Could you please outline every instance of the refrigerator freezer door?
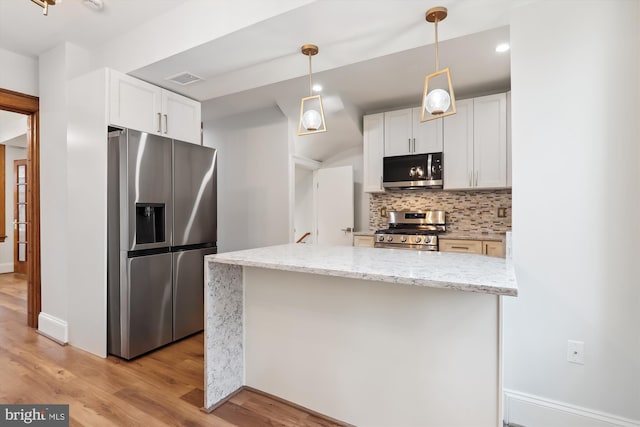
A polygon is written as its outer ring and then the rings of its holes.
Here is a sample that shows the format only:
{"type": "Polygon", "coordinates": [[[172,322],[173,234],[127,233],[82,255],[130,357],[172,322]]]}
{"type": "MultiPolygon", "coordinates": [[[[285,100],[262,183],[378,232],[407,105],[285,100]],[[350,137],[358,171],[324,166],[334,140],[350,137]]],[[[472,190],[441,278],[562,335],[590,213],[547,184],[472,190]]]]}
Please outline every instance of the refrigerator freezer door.
{"type": "Polygon", "coordinates": [[[171,342],[172,338],[172,294],[171,271],[171,253],[127,258],[126,262],[128,279],[121,282],[128,285],[128,289],[121,289],[121,309],[128,318],[121,322],[122,336],[121,347],[122,357],[129,359],[171,342]]]}
{"type": "Polygon", "coordinates": [[[122,250],[132,250],[149,249],[169,246],[171,241],[171,230],[173,209],[171,193],[171,161],[172,141],[166,138],[133,130],[127,130],[128,138],[121,142],[120,152],[128,155],[120,156],[121,186],[120,192],[121,202],[121,218],[128,219],[126,226],[128,231],[121,238],[122,250]],[[140,226],[140,230],[135,229],[140,226]]]}
{"type": "Polygon", "coordinates": [[[217,220],[216,213],[217,209],[216,186],[216,150],[206,147],[174,140],[174,160],[173,164],[174,188],[173,246],[180,246],[204,243],[216,243],[217,220]]]}
{"type": "Polygon", "coordinates": [[[173,327],[173,339],[177,340],[204,329],[204,256],[216,252],[216,248],[208,248],[176,252],[172,253],[173,259],[173,310],[174,314],[173,327]]]}

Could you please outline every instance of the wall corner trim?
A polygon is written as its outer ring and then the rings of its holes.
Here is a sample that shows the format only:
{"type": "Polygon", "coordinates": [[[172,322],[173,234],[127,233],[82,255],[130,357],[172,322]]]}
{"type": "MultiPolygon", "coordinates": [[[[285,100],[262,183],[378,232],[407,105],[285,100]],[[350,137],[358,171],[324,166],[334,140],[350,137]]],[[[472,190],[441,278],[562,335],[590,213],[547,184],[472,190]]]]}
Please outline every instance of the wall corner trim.
{"type": "Polygon", "coordinates": [[[541,397],[513,390],[503,389],[504,395],[504,422],[516,425],[542,425],[543,421],[547,425],[583,425],[609,427],[617,426],[624,427],[640,427],[640,420],[634,420],[603,412],[541,397]]]}
{"type": "Polygon", "coordinates": [[[43,335],[50,338],[59,343],[68,344],[68,323],[65,321],[40,311],[38,318],[38,330],[43,335]]]}

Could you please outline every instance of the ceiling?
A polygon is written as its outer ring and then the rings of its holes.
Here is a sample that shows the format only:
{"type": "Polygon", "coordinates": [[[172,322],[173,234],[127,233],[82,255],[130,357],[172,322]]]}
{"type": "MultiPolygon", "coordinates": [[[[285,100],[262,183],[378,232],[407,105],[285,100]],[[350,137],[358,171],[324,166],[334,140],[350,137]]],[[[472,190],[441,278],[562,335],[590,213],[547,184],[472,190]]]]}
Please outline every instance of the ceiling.
{"type": "Polygon", "coordinates": [[[185,0],[104,0],[104,7],[102,11],[94,11],[84,6],[81,0],[66,0],[49,8],[48,16],[44,16],[40,7],[28,0],[0,0],[0,47],[24,55],[34,57],[66,41],[89,49],[99,46],[116,35],[126,31],[139,23],[165,13],[171,9],[180,5],[185,0]]]}
{"type": "MultiPolygon", "coordinates": [[[[308,62],[299,49],[303,43],[314,43],[320,47],[320,53],[313,58],[314,81],[322,84],[328,132],[296,138],[297,154],[320,160],[361,143],[361,114],[419,104],[424,75],[434,70],[434,27],[423,20],[426,9],[436,5],[447,6],[450,16],[439,26],[441,67],[450,67],[457,98],[462,98],[509,89],[510,83],[509,53],[496,54],[495,45],[509,40],[508,19],[511,0],[440,0],[432,4],[419,0],[288,0],[289,10],[256,22],[132,71],[132,75],[203,102],[203,120],[214,120],[267,108],[277,108],[291,121],[296,122],[301,97],[307,95],[308,62]],[[168,81],[167,77],[186,71],[202,77],[203,81],[184,86],[168,81]]],[[[83,6],[81,0],[67,0],[51,8],[46,18],[30,0],[0,0],[0,46],[18,53],[35,56],[66,40],[97,52],[111,39],[117,36],[126,39],[127,30],[173,17],[171,9],[187,3],[195,13],[213,0],[106,0],[103,12],[95,12],[83,6]]],[[[156,31],[186,33],[185,23],[197,21],[192,18],[175,29],[157,28],[156,31]]],[[[217,0],[216,7],[223,13],[231,0],[217,0]]],[[[260,0],[266,4],[276,4],[276,0],[260,0]]],[[[249,8],[256,0],[244,0],[249,8]]]]}

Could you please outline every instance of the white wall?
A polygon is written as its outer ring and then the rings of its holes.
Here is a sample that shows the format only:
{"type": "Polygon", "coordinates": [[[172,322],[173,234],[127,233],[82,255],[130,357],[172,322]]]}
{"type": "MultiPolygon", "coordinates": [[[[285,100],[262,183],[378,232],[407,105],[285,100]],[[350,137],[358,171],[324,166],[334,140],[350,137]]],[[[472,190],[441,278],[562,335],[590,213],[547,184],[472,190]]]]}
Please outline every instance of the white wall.
{"type": "Polygon", "coordinates": [[[345,166],[349,165],[353,166],[354,176],[354,223],[355,231],[368,231],[369,227],[369,194],[363,192],[363,147],[361,143],[360,145],[341,152],[322,162],[322,168],[345,166]]]}
{"type": "Polygon", "coordinates": [[[289,242],[289,157],[287,121],[278,108],[269,108],[216,121],[208,121],[204,123],[204,145],[218,149],[217,166],[218,206],[218,251],[223,252],[285,243],[289,242]]]}
{"type": "Polygon", "coordinates": [[[313,233],[305,241],[310,243],[313,242],[314,207],[313,186],[313,170],[307,169],[296,165],[295,170],[295,185],[294,229],[295,227],[294,237],[296,240],[303,236],[307,231],[313,233]]]}
{"type": "Polygon", "coordinates": [[[1,88],[36,96],[38,95],[38,59],[25,56],[0,48],[0,85],[1,88]]]}
{"type": "Polygon", "coordinates": [[[68,318],[68,288],[67,265],[69,261],[66,250],[67,240],[67,125],[68,121],[67,106],[68,79],[88,70],[88,52],[69,43],[63,43],[40,55],[39,61],[40,69],[40,123],[41,239],[41,277],[42,313],[39,322],[39,329],[61,341],[67,341],[66,325],[60,328],[48,325],[47,321],[53,319],[56,325],[64,325],[68,318]]]}
{"type": "MultiPolygon", "coordinates": [[[[22,159],[26,159],[26,149],[7,145],[5,149],[5,210],[6,214],[5,223],[6,237],[5,242],[0,243],[0,273],[14,272],[14,228],[13,224],[14,216],[14,160],[22,159]]],[[[21,137],[26,144],[26,134],[21,137]]]]}
{"type": "MultiPolygon", "coordinates": [[[[514,259],[520,291],[519,298],[504,298],[504,383],[506,389],[614,416],[640,423],[640,292],[637,242],[640,238],[638,215],[640,209],[639,172],[639,44],[640,2],[633,0],[610,0],[590,1],[567,0],[558,2],[530,1],[513,9],[511,23],[511,60],[513,156],[513,229],[514,259]],[[584,365],[567,363],[567,340],[584,341],[584,365]]],[[[547,425],[587,425],[576,416],[558,423],[548,408],[530,406],[530,411],[511,411],[508,421],[526,426],[547,425]]]]}

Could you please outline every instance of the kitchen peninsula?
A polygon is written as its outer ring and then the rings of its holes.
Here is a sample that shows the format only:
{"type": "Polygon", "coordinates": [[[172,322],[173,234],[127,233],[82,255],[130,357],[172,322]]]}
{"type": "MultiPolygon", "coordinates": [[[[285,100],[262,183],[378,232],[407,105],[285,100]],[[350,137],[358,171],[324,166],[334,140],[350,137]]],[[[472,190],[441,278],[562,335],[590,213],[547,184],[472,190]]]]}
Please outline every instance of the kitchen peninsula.
{"type": "Polygon", "coordinates": [[[500,297],[518,295],[515,274],[508,260],[477,255],[370,248],[291,244],[206,256],[205,261],[205,408],[210,409],[241,387],[246,385],[277,396],[339,420],[358,425],[457,425],[498,426],[501,422],[500,297]]]}

